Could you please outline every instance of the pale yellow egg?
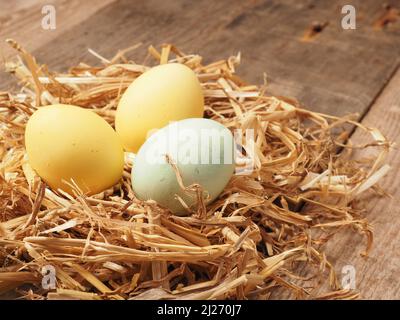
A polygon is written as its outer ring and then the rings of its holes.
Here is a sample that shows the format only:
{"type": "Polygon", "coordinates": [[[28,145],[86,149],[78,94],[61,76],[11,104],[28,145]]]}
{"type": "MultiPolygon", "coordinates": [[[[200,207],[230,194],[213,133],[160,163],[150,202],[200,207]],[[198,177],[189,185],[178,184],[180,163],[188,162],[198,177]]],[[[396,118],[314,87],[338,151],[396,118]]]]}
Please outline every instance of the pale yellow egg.
{"type": "Polygon", "coordinates": [[[171,122],[188,118],[202,117],[204,110],[204,99],[202,89],[195,73],[188,67],[182,64],[176,63],[171,63],[154,67],[140,76],[130,85],[121,98],[119,102],[115,120],[116,130],[120,137],[124,147],[127,151],[136,152],[152,132],[156,129],[161,128],[167,125],[171,122]]]}
{"type": "Polygon", "coordinates": [[[75,106],[59,104],[41,107],[32,115],[27,124],[25,134],[25,142],[29,164],[46,183],[54,190],[60,189],[71,194],[72,190],[71,184],[75,183],[84,194],[94,194],[102,191],[116,184],[122,176],[124,161],[124,154],[122,145],[115,131],[104,119],[92,111],[75,106]]]}

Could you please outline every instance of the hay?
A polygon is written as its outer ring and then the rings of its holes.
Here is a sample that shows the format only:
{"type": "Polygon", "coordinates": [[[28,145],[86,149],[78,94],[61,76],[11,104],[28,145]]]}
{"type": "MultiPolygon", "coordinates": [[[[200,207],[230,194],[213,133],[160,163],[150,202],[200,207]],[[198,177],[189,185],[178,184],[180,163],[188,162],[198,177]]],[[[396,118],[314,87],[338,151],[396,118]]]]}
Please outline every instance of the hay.
{"type": "Polygon", "coordinates": [[[206,117],[219,121],[231,130],[242,129],[244,154],[254,162],[255,168],[251,175],[235,175],[218,200],[206,207],[200,202],[197,212],[185,217],[174,216],[151,201],[143,202],[134,197],[130,183],[131,157],[127,154],[124,176],[118,185],[100,194],[88,197],[78,193],[74,197],[49,189],[27,164],[24,146],[24,127],[30,115],[40,106],[59,102],[90,108],[112,124],[119,97],[131,82],[150,67],[128,60],[125,55],[139,46],[118,52],[112,59],[107,59],[90,50],[100,61],[96,67],[82,63],[73,67],[65,74],[50,72],[45,65],[38,65],[33,57],[12,40],[7,40],[19,53],[18,60],[7,62],[6,68],[20,80],[21,90],[17,93],[0,92],[0,293],[14,291],[19,298],[30,299],[266,299],[278,288],[291,291],[296,297],[330,299],[357,297],[357,293],[341,289],[331,264],[324,255],[323,246],[339,230],[346,228],[365,234],[367,240],[366,255],[372,244],[371,227],[362,215],[362,208],[356,208],[355,201],[361,193],[379,191],[376,184],[389,169],[384,160],[390,144],[377,129],[367,128],[348,117],[340,118],[309,111],[300,107],[296,101],[265,95],[265,86],[248,85],[234,73],[241,55],[204,65],[200,56],[184,54],[172,45],[163,45],[160,51],[150,46],[147,61],[152,60],[154,64],[172,62],[184,63],[195,71],[204,88],[206,117]],[[353,146],[348,138],[348,124],[371,133],[371,141],[367,146],[353,146]],[[56,273],[56,289],[42,289],[42,268],[52,264],[56,273]],[[352,149],[376,147],[376,157],[367,159],[352,159],[352,149]],[[329,281],[331,291],[319,297],[313,296],[311,289],[321,278],[329,281]],[[307,279],[296,274],[299,265],[304,265],[313,273],[307,279]],[[256,130],[253,145],[244,137],[246,128],[256,130]]]}

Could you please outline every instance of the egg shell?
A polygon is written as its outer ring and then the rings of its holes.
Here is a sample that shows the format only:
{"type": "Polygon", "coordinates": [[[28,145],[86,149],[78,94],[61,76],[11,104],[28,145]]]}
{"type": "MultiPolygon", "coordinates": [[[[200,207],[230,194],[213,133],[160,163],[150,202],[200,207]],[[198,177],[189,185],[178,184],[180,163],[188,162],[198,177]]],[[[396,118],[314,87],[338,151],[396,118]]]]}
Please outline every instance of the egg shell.
{"type": "Polygon", "coordinates": [[[183,199],[189,207],[195,205],[197,201],[194,197],[186,194],[179,186],[175,172],[172,167],[167,161],[165,155],[167,154],[176,165],[182,177],[184,186],[188,186],[195,183],[200,184],[204,191],[204,196],[207,204],[216,199],[226,186],[233,174],[235,168],[234,159],[234,146],[232,133],[220,123],[207,119],[194,118],[182,120],[171,124],[157,131],[143,144],[135,158],[132,170],[132,184],[134,192],[139,199],[146,200],[152,199],[162,206],[167,208],[176,214],[183,214],[188,213],[175,197],[176,194],[183,199]]]}
{"type": "Polygon", "coordinates": [[[75,106],[59,104],[48,106],[40,107],[30,118],[27,124],[25,134],[25,144],[28,156],[28,162],[37,173],[51,188],[56,190],[59,188],[64,191],[72,194],[72,187],[67,183],[75,182],[82,192],[89,194],[94,194],[102,191],[116,184],[122,176],[124,161],[124,154],[122,145],[115,131],[104,119],[92,111],[75,106]]]}
{"type": "Polygon", "coordinates": [[[136,153],[141,146],[152,131],[152,130],[164,127],[171,121],[175,121],[188,118],[202,117],[204,110],[204,99],[202,89],[195,73],[188,67],[182,64],[176,63],[170,63],[157,66],[144,73],[135,80],[131,84],[124,93],[121,98],[118,105],[115,122],[116,130],[122,141],[125,150],[136,153]]]}

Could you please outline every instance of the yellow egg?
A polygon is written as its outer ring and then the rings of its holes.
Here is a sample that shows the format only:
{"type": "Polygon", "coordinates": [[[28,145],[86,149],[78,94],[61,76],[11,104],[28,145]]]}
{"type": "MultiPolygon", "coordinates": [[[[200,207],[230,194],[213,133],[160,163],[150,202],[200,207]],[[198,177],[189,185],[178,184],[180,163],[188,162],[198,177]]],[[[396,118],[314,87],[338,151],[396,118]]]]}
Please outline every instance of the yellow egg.
{"type": "Polygon", "coordinates": [[[204,109],[204,99],[201,86],[195,73],[188,67],[182,64],[176,63],[171,63],[154,67],[137,78],[127,89],[120,100],[117,111],[115,120],[116,130],[122,141],[124,148],[128,151],[137,152],[152,130],[164,127],[171,122],[188,118],[202,117],[204,109]]]}
{"type": "Polygon", "coordinates": [[[123,147],[115,131],[104,119],[92,111],[75,106],[58,104],[49,106],[41,107],[32,115],[27,124],[25,134],[25,142],[29,164],[48,185],[55,190],[60,189],[72,194],[72,189],[70,185],[72,181],[86,194],[93,194],[103,191],[117,183],[122,176],[124,161],[123,147]]]}

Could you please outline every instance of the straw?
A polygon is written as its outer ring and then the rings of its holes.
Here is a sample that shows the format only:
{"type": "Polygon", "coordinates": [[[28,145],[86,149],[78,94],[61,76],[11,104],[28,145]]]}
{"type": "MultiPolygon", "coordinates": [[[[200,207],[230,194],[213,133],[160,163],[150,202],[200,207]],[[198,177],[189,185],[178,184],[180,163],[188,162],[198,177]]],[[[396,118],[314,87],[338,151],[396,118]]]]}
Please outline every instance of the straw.
{"type": "Polygon", "coordinates": [[[348,117],[339,118],[306,110],[291,98],[267,96],[264,87],[248,84],[235,74],[241,55],[203,65],[201,56],[184,53],[171,44],[149,48],[149,65],[136,64],[126,56],[129,51],[136,50],[138,46],[119,51],[114,57],[108,58],[89,50],[99,61],[97,67],[82,63],[63,73],[50,72],[45,65],[39,65],[31,55],[13,40],[7,40],[21,57],[7,63],[7,70],[20,80],[21,92],[0,92],[0,293],[13,292],[16,296],[27,299],[266,299],[279,290],[288,291],[298,298],[345,299],[357,298],[357,292],[340,289],[333,267],[324,254],[324,245],[341,229],[361,231],[367,239],[366,256],[372,244],[372,228],[364,217],[363,207],[355,204],[361,195],[375,192],[382,177],[390,171],[385,159],[391,145],[378,129],[368,128],[348,117]],[[231,130],[242,129],[238,142],[242,147],[244,160],[238,166],[254,162],[253,171],[246,175],[235,175],[217,200],[205,207],[200,185],[184,186],[177,168],[176,175],[181,187],[198,199],[198,205],[186,216],[175,216],[153,201],[143,202],[135,197],[130,183],[130,171],[134,158],[127,156],[123,179],[114,187],[90,198],[77,192],[74,197],[47,187],[28,164],[24,145],[24,128],[31,114],[41,106],[57,102],[73,104],[93,110],[112,125],[120,96],[131,82],[153,65],[170,62],[183,63],[193,69],[201,83],[205,97],[205,117],[216,120],[231,130]],[[369,133],[371,138],[365,145],[355,147],[349,139],[349,124],[369,133]],[[54,266],[56,275],[55,288],[42,288],[42,268],[47,265],[54,266]],[[353,158],[353,149],[375,148],[376,153],[368,158],[353,158]],[[323,279],[330,284],[330,291],[315,297],[313,293],[323,279]],[[254,129],[254,142],[245,139],[246,129],[254,129]],[[307,279],[298,274],[300,264],[308,270],[307,279]]]}

